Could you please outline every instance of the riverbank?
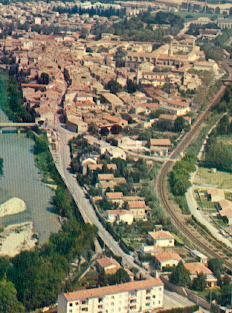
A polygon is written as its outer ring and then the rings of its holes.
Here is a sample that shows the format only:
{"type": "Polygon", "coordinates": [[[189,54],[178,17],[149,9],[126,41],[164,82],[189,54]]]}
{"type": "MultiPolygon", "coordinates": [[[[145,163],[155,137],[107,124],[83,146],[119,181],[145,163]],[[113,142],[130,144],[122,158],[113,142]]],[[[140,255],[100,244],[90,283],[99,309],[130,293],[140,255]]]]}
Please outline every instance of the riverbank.
{"type": "MultiPolygon", "coordinates": [[[[0,204],[14,197],[22,199],[26,203],[27,209],[16,214],[4,216],[0,216],[0,224],[4,227],[14,224],[28,222],[32,222],[36,231],[39,235],[39,244],[41,245],[49,240],[50,234],[59,232],[60,226],[58,216],[54,212],[54,207],[51,202],[54,195],[54,191],[42,181],[41,175],[35,162],[35,157],[33,153],[34,145],[34,141],[25,134],[5,133],[0,135],[0,156],[4,161],[3,174],[0,179],[0,204]]],[[[5,109],[8,107],[8,84],[7,80],[9,76],[6,71],[0,71],[0,122],[9,122],[10,112],[5,109]]]]}
{"type": "Polygon", "coordinates": [[[25,202],[21,199],[14,197],[1,204],[0,205],[0,217],[4,217],[5,216],[17,214],[22,212],[26,210],[26,206],[25,202]]]}
{"type": "Polygon", "coordinates": [[[26,223],[15,224],[7,226],[0,234],[0,256],[3,257],[13,257],[17,255],[23,251],[32,249],[36,246],[37,242],[37,240],[34,236],[33,222],[24,222],[26,223]]]}
{"type": "Polygon", "coordinates": [[[11,121],[18,122],[33,122],[34,118],[32,112],[28,112],[25,107],[24,104],[23,95],[21,87],[18,83],[15,77],[10,75],[9,74],[8,72],[1,69],[0,72],[0,86],[1,104],[1,108],[3,111],[11,121]]]}

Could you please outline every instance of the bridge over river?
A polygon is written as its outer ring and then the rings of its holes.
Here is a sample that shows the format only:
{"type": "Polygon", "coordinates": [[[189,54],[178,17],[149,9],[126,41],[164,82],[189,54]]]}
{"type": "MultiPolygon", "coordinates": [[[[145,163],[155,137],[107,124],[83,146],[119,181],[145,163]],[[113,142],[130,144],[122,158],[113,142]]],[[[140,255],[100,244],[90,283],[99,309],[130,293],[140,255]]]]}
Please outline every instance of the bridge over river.
{"type": "Polygon", "coordinates": [[[25,123],[9,122],[0,122],[0,133],[1,133],[4,131],[18,130],[16,131],[20,132],[20,129],[31,128],[35,127],[38,124],[34,123],[25,123]]]}

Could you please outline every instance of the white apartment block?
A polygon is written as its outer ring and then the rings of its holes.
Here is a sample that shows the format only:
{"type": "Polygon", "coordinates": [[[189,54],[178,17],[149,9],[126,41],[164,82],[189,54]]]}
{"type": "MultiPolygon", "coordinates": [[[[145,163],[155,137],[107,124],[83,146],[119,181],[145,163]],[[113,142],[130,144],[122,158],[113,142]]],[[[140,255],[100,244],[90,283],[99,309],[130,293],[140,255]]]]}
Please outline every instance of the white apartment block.
{"type": "Polygon", "coordinates": [[[156,279],[152,278],[147,280],[135,281],[118,285],[76,291],[74,292],[61,294],[58,298],[58,313],[81,313],[83,312],[94,313],[149,313],[154,312],[163,306],[163,295],[164,289],[163,284],[160,279],[156,279]]]}

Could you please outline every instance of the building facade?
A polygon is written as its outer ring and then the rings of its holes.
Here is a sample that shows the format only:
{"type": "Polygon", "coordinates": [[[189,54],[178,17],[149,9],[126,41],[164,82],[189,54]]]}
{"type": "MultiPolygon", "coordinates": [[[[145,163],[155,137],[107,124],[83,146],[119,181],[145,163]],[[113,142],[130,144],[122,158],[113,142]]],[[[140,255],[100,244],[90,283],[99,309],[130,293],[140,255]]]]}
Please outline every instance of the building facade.
{"type": "Polygon", "coordinates": [[[135,281],[118,285],[104,287],[77,291],[70,293],[61,294],[58,299],[58,313],[77,313],[81,312],[98,313],[126,313],[153,312],[163,306],[163,296],[164,288],[160,279],[151,279],[140,281],[135,281]]]}

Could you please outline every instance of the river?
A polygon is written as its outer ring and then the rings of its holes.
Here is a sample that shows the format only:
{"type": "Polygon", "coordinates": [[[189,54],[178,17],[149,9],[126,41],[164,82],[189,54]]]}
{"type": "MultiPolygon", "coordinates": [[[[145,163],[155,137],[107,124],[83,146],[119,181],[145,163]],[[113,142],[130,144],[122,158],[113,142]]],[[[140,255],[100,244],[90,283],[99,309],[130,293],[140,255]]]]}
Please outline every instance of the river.
{"type": "MultiPolygon", "coordinates": [[[[0,180],[0,203],[4,202],[12,197],[18,197],[25,201],[28,209],[22,213],[2,218],[0,218],[0,224],[6,225],[28,221],[33,221],[35,230],[39,235],[39,239],[40,245],[49,239],[50,234],[59,230],[59,226],[58,217],[52,211],[51,200],[54,192],[45,184],[41,181],[41,177],[34,161],[34,156],[32,151],[33,147],[33,140],[28,138],[23,134],[6,133],[4,134],[0,134],[0,156],[4,161],[3,169],[4,173],[0,180]]],[[[0,122],[8,121],[7,117],[0,109],[0,122]]],[[[1,97],[0,99],[0,107],[1,105],[1,97]]]]}

